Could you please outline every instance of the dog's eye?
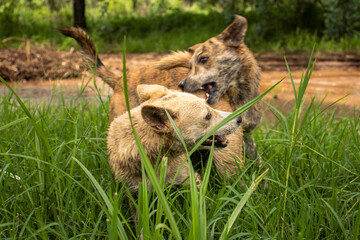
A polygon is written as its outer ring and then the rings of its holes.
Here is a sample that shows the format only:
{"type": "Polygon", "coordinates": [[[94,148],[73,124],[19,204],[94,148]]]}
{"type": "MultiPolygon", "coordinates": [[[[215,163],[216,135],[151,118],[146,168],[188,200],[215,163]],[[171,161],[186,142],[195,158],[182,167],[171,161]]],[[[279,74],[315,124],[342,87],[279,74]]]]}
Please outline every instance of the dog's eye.
{"type": "Polygon", "coordinates": [[[210,120],[212,117],[212,115],[210,111],[206,116],[205,118],[206,120],[210,120]]]}
{"type": "Polygon", "coordinates": [[[199,60],[200,65],[201,64],[204,64],[208,61],[208,57],[201,57],[199,60]]]}

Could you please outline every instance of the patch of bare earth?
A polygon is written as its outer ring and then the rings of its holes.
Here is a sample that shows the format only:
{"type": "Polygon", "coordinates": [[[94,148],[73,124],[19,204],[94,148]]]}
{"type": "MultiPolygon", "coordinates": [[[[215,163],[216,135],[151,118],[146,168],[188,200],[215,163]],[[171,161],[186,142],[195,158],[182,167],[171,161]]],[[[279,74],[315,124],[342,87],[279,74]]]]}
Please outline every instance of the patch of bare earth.
{"type": "Polygon", "coordinates": [[[0,76],[7,81],[24,81],[44,79],[59,79],[72,78],[81,76],[81,72],[84,68],[82,66],[82,62],[78,55],[72,51],[68,52],[60,52],[50,48],[42,48],[32,49],[28,48],[25,50],[18,50],[10,48],[3,49],[0,49],[0,76]]]}

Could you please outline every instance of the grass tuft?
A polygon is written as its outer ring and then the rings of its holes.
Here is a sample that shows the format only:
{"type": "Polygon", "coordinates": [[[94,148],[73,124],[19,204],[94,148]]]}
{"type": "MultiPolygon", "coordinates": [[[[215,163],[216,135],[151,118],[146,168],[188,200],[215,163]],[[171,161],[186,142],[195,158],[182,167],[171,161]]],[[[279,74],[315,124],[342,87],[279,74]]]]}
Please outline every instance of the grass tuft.
{"type": "MultiPolygon", "coordinates": [[[[0,95],[0,210],[0,239],[99,239],[108,238],[133,239],[142,231],[145,238],[162,239],[192,239],[196,237],[210,239],[268,238],[335,239],[357,239],[360,231],[360,130],[360,111],[338,114],[312,99],[308,105],[303,103],[307,83],[310,79],[312,66],[309,66],[298,89],[294,84],[296,104],[287,116],[269,102],[277,121],[266,120],[255,132],[258,150],[268,168],[266,176],[260,174],[256,162],[248,160],[233,181],[224,180],[212,167],[212,153],[209,158],[209,164],[202,173],[203,183],[201,190],[197,191],[195,179],[191,179],[190,186],[166,186],[164,182],[167,160],[163,158],[157,167],[160,171],[160,178],[156,175],[146,156],[142,155],[143,166],[151,182],[149,187],[145,184],[141,184],[138,205],[140,212],[139,230],[133,231],[134,223],[129,208],[129,190],[120,183],[115,183],[107,162],[106,139],[108,124],[107,114],[109,99],[90,103],[80,98],[36,105],[18,98],[15,91],[0,95]],[[269,183],[268,192],[260,185],[255,189],[262,178],[269,183]]],[[[240,114],[248,105],[232,115],[240,114]]]]}

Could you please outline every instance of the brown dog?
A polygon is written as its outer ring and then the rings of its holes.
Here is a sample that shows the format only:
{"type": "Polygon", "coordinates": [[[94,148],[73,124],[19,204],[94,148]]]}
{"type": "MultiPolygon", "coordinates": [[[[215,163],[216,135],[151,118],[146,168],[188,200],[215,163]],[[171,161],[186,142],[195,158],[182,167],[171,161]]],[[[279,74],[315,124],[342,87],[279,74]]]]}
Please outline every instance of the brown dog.
{"type": "MultiPolygon", "coordinates": [[[[178,58],[171,56],[160,61],[156,66],[160,69],[169,69],[180,66],[189,67],[190,71],[184,79],[178,85],[183,91],[190,92],[194,92],[200,90],[205,90],[205,98],[210,105],[216,104],[222,98],[227,97],[233,111],[234,111],[259,95],[260,75],[260,70],[252,53],[244,43],[244,38],[247,28],[247,20],[243,17],[239,16],[235,16],[233,23],[220,34],[202,43],[189,48],[188,51],[191,55],[190,61],[184,56],[182,66],[178,58]]],[[[256,147],[251,138],[251,131],[257,127],[260,121],[262,113],[260,103],[258,103],[244,113],[242,126],[244,130],[247,155],[254,159],[256,155],[256,147]]],[[[186,53],[178,53],[178,56],[183,55],[186,53]]]]}
{"type": "MultiPolygon", "coordinates": [[[[219,35],[201,44],[197,44],[185,52],[174,53],[157,63],[139,67],[128,72],[128,85],[131,107],[140,105],[140,100],[136,93],[136,87],[140,84],[158,84],[171,89],[176,89],[179,82],[184,81],[179,85],[186,91],[194,91],[203,87],[208,95],[208,101],[214,108],[224,111],[232,111],[240,107],[245,103],[258,95],[258,89],[260,78],[259,68],[253,55],[243,42],[243,38],[247,27],[246,19],[236,15],[234,22],[219,35]],[[192,85],[188,86],[193,80],[199,83],[192,85]],[[206,81],[207,77],[211,78],[211,82],[206,81]],[[226,58],[230,53],[230,60],[226,58]]],[[[59,30],[65,35],[74,38],[83,49],[85,58],[92,67],[97,66],[95,73],[114,89],[114,93],[110,101],[110,123],[118,116],[126,112],[125,99],[121,84],[123,76],[118,76],[109,71],[96,56],[96,51],[93,43],[85,32],[79,28],[70,27],[59,30]]],[[[230,143],[226,149],[214,153],[214,163],[222,174],[227,176],[236,173],[241,162],[242,154],[242,140],[243,132],[238,131],[229,137],[230,143]],[[227,162],[234,163],[235,160],[236,164],[226,164],[227,162]]],[[[248,140],[245,140],[247,151],[254,152],[255,146],[248,134],[258,125],[261,115],[258,105],[255,105],[245,113],[243,119],[245,123],[243,127],[248,140]]],[[[204,93],[200,90],[193,94],[204,97],[204,93]]]]}
{"type": "MultiPolygon", "coordinates": [[[[164,87],[159,85],[139,85],[137,88],[137,94],[141,102],[140,106],[136,107],[131,110],[132,121],[147,155],[154,167],[158,158],[162,160],[165,155],[168,159],[168,163],[165,180],[166,184],[170,184],[174,180],[174,184],[189,183],[189,167],[187,161],[184,164],[185,150],[171,123],[167,116],[166,111],[170,114],[176,125],[179,129],[187,147],[191,149],[210,130],[224,119],[231,114],[211,108],[203,99],[188,93],[171,91],[164,87]],[[175,180],[177,170],[179,172],[175,180]]],[[[140,155],[133,135],[128,113],[124,113],[113,120],[109,128],[107,142],[109,157],[109,163],[116,180],[123,180],[136,199],[139,184],[142,180],[142,171],[140,155]]],[[[227,145],[227,141],[224,135],[228,135],[234,132],[239,128],[241,121],[241,117],[238,117],[217,130],[214,134],[214,147],[217,149],[224,149],[227,145]]],[[[200,148],[207,149],[212,145],[213,137],[211,137],[202,144],[200,148]]],[[[132,207],[132,212],[137,225],[137,211],[132,207]]],[[[201,177],[196,173],[196,180],[201,184],[201,177]]],[[[151,183],[148,179],[146,183],[151,183]]]]}

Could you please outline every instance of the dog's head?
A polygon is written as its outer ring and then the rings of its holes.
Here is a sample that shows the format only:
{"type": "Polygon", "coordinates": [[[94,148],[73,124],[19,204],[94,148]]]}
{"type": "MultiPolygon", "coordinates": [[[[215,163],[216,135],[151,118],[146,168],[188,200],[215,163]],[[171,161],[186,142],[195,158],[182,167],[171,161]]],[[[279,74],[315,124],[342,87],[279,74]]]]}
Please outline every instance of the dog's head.
{"type": "Polygon", "coordinates": [[[221,34],[210,39],[203,43],[192,46],[188,50],[192,55],[190,62],[190,73],[184,80],[179,83],[179,87],[184,91],[189,92],[193,92],[201,89],[205,90],[206,98],[207,102],[211,105],[217,103],[219,99],[231,86],[235,84],[235,80],[239,77],[242,69],[242,65],[238,48],[244,45],[243,39],[247,29],[247,21],[244,17],[236,15],[233,23],[226,28],[221,34]]]}
{"type": "MultiPolygon", "coordinates": [[[[141,111],[142,117],[146,123],[150,125],[154,131],[164,134],[175,141],[171,141],[180,143],[179,139],[166,113],[168,112],[178,128],[188,147],[192,146],[214,127],[232,113],[230,113],[219,111],[212,108],[208,105],[204,99],[197,97],[192,94],[181,92],[173,92],[162,86],[156,85],[139,85],[137,89],[139,97],[143,101],[141,111]]],[[[237,130],[241,122],[241,117],[238,117],[222,127],[215,132],[215,138],[214,146],[217,148],[223,148],[227,146],[228,141],[224,136],[232,133],[237,130]]],[[[213,138],[212,136],[201,145],[205,148],[211,146],[213,138]]]]}

